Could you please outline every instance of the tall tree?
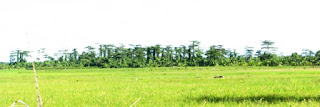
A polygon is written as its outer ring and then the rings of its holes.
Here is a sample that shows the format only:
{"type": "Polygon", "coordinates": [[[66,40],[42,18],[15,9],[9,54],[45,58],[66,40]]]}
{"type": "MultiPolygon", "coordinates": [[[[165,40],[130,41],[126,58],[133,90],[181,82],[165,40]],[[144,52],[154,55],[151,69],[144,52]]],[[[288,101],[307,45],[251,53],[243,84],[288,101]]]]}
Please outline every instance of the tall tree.
{"type": "Polygon", "coordinates": [[[261,42],[263,43],[260,45],[262,45],[261,49],[264,50],[266,51],[264,52],[271,53],[269,52],[274,53],[276,51],[277,47],[274,47],[275,42],[273,42],[269,40],[265,40],[261,42]]]}
{"type": "Polygon", "coordinates": [[[254,52],[253,47],[246,47],[245,50],[245,56],[249,58],[253,57],[253,50],[254,52]]]}
{"type": "Polygon", "coordinates": [[[16,50],[16,58],[17,56],[16,60],[18,60],[15,62],[21,62],[21,55],[20,57],[21,52],[20,54],[21,50],[16,50]]]}
{"type": "Polygon", "coordinates": [[[10,64],[14,63],[16,59],[15,60],[16,55],[17,55],[15,51],[11,51],[10,56],[10,64]]]}
{"type": "Polygon", "coordinates": [[[30,51],[24,51],[20,52],[20,62],[22,63],[27,62],[26,58],[30,56],[30,54],[29,56],[30,51]]]}
{"type": "Polygon", "coordinates": [[[301,50],[303,51],[302,54],[304,56],[312,56],[316,54],[311,50],[307,49],[306,49],[301,50]]]}
{"type": "Polygon", "coordinates": [[[226,48],[225,50],[222,45],[217,45],[219,46],[214,45],[209,47],[211,48],[206,52],[208,64],[209,65],[213,66],[214,65],[219,65],[219,63],[223,63],[225,59],[225,55],[227,54],[226,48]]]}

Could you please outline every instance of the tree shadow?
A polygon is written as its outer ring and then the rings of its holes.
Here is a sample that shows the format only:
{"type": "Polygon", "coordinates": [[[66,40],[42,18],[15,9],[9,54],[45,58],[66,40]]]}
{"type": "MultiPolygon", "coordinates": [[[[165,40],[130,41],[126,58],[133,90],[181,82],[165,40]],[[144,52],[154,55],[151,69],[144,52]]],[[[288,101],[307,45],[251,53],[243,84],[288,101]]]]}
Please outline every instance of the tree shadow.
{"type": "Polygon", "coordinates": [[[246,101],[255,102],[266,102],[270,103],[279,102],[288,102],[292,101],[296,102],[311,101],[320,102],[320,98],[319,94],[318,96],[293,96],[275,95],[262,95],[258,96],[248,96],[244,97],[230,96],[203,96],[192,98],[192,100],[196,100],[198,102],[203,102],[204,100],[208,102],[242,102],[246,101]]]}

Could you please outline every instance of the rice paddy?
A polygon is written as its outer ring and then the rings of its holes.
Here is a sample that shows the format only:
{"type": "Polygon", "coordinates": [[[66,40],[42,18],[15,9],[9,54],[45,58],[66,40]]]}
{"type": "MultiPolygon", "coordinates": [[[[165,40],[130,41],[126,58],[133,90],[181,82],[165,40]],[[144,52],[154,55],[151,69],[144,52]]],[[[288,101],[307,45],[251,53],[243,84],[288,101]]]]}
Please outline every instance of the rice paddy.
{"type": "MultiPolygon", "coordinates": [[[[188,67],[186,68],[174,67],[168,68],[132,68],[110,69],[76,69],[54,70],[37,70],[38,81],[44,106],[99,106],[103,107],[108,106],[121,106],[128,107],[131,105],[138,106],[162,106],[206,106],[210,107],[215,106],[320,106],[320,68],[316,67],[188,67]],[[213,78],[218,75],[224,78],[213,78]]],[[[6,107],[11,105],[14,101],[21,100],[32,107],[37,106],[37,96],[34,82],[33,71],[29,70],[0,70],[0,106],[6,107]]]]}

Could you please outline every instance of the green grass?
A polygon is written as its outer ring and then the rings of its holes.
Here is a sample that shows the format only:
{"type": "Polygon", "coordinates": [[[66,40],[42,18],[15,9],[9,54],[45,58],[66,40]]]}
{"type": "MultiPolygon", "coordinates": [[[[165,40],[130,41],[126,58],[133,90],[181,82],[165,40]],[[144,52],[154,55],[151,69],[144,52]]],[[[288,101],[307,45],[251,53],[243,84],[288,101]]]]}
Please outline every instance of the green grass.
{"type": "MultiPolygon", "coordinates": [[[[46,106],[68,106],[72,107],[77,106],[129,106],[141,97],[141,99],[135,106],[203,106],[204,102],[207,107],[217,106],[309,106],[320,106],[320,67],[224,67],[206,67],[194,68],[188,67],[187,69],[183,68],[142,68],[134,69],[130,68],[120,69],[83,69],[61,70],[39,70],[37,71],[41,94],[46,106]],[[223,79],[213,79],[217,74],[225,76],[223,79]]],[[[33,72],[30,70],[0,70],[0,106],[6,107],[11,105],[15,100],[22,100],[30,106],[34,107],[37,105],[36,98],[37,98],[34,81],[33,72]]]]}

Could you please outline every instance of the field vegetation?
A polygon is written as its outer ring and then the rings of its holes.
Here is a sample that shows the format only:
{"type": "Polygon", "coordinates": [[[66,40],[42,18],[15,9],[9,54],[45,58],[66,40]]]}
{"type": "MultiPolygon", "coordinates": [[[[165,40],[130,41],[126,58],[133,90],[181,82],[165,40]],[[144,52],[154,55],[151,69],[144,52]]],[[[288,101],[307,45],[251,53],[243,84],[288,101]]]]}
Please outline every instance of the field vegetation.
{"type": "MultiPolygon", "coordinates": [[[[174,67],[148,68],[127,68],[87,69],[83,69],[37,70],[38,80],[44,104],[44,106],[130,106],[136,101],[141,98],[134,106],[204,106],[210,107],[215,106],[310,106],[320,106],[320,67],[223,67],[219,67],[174,67]],[[220,74],[225,78],[212,78],[220,74]]],[[[22,100],[32,107],[37,105],[37,97],[34,82],[33,72],[30,70],[0,70],[0,106],[9,107],[15,100],[22,100]]]]}

